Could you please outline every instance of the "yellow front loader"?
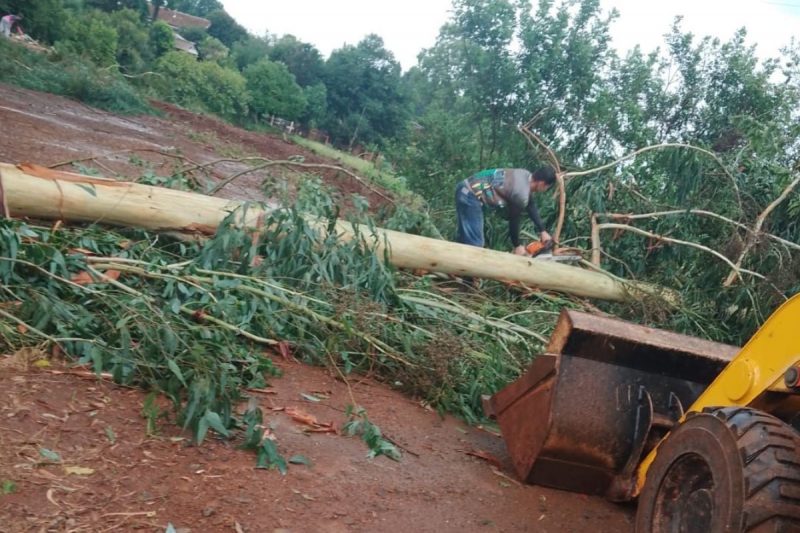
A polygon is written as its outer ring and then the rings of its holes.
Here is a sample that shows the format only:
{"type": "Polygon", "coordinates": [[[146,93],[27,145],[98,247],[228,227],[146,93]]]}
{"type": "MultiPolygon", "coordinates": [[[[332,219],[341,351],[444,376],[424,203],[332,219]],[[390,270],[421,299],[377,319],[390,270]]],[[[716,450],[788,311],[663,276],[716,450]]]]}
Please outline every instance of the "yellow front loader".
{"type": "Polygon", "coordinates": [[[602,495],[613,501],[638,500],[636,528],[639,533],[800,532],[800,354],[800,296],[796,296],[777,309],[742,349],[736,347],[573,311],[563,311],[545,354],[538,356],[522,377],[484,402],[487,413],[497,419],[516,470],[525,481],[568,490],[602,495]]]}

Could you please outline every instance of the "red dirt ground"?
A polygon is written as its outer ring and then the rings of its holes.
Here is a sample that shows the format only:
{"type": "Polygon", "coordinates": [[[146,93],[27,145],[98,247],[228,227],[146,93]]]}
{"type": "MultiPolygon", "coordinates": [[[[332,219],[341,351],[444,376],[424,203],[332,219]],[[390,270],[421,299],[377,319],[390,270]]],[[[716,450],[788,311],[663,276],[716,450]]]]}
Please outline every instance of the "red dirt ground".
{"type": "MultiPolygon", "coordinates": [[[[345,420],[344,409],[350,402],[346,385],[322,369],[278,361],[285,376],[270,380],[275,394],[256,394],[284,456],[304,455],[313,465],[291,466],[287,475],[256,469],[254,455],[223,441],[210,439],[200,447],[192,447],[178,428],[165,420],[157,436],[148,436],[141,412],[144,393],[96,380],[47,370],[19,370],[8,366],[9,358],[0,356],[0,532],[37,531],[163,531],[170,522],[180,532],[244,531],[249,532],[428,531],[440,533],[454,531],[631,532],[632,510],[595,498],[517,483],[501,438],[432,412],[387,386],[367,380],[353,384],[354,395],[374,423],[406,450],[400,463],[383,457],[368,459],[366,445],[358,439],[328,434],[310,434],[284,413],[270,408],[295,407],[339,428],[345,420]],[[499,461],[499,468],[464,452],[486,452],[499,461]],[[59,453],[60,463],[47,462],[40,452],[44,448],[59,453]],[[324,398],[319,404],[302,399],[303,392],[324,398]],[[66,467],[86,467],[84,474],[67,474],[66,467]]],[[[100,154],[101,165],[124,175],[141,175],[142,168],[129,161],[130,154],[111,153],[134,148],[179,149],[182,155],[199,163],[215,160],[234,150],[276,159],[302,154],[307,162],[327,162],[278,137],[239,130],[215,120],[159,103],[166,116],[118,117],[69,100],[0,84],[0,161],[48,164],[100,154]]],[[[265,174],[254,174],[223,189],[221,196],[240,199],[263,198],[258,187],[265,174]]],[[[323,179],[346,192],[358,192],[376,202],[381,199],[350,178],[327,171],[323,179]]],[[[137,153],[168,175],[175,162],[150,152],[137,153]]],[[[219,178],[247,167],[231,163],[215,168],[219,178]]]]}

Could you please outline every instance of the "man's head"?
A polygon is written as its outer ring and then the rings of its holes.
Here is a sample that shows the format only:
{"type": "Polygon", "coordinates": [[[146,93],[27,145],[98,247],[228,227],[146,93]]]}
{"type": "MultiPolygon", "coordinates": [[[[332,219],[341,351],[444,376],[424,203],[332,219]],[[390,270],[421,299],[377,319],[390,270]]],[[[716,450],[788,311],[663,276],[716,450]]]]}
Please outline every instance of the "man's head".
{"type": "Polygon", "coordinates": [[[533,172],[531,182],[531,192],[543,192],[550,188],[556,182],[556,173],[552,166],[547,165],[540,168],[533,172]]]}

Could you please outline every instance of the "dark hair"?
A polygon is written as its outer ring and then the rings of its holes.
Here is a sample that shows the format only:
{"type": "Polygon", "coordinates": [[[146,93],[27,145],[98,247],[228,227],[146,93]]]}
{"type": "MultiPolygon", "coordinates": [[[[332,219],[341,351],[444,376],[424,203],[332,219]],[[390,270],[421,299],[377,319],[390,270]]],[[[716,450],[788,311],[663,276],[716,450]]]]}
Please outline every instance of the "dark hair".
{"type": "Polygon", "coordinates": [[[532,176],[534,181],[544,182],[548,187],[553,185],[556,180],[556,173],[553,167],[548,165],[539,168],[534,172],[532,176]]]}

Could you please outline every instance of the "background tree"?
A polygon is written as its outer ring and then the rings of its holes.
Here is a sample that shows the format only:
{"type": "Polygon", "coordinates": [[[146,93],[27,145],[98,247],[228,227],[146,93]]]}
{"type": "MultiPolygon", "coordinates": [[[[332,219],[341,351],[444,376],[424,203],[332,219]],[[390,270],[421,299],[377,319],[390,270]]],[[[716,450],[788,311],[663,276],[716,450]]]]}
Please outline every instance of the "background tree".
{"type": "Polygon", "coordinates": [[[269,48],[269,59],[285,64],[293,75],[300,86],[304,88],[317,83],[321,80],[324,62],[320,53],[313,45],[300,41],[292,35],[284,35],[273,42],[269,48]]]}
{"type": "Polygon", "coordinates": [[[150,29],[147,24],[143,24],[139,13],[131,9],[122,9],[109,14],[106,23],[117,32],[117,45],[116,60],[121,69],[128,72],[142,72],[154,56],[154,52],[150,40],[150,29]]]}
{"type": "Polygon", "coordinates": [[[207,31],[209,35],[217,39],[229,48],[237,42],[248,38],[248,34],[245,28],[236,22],[227,12],[222,9],[218,9],[210,12],[204,16],[212,23],[207,31]]]}
{"type": "Polygon", "coordinates": [[[325,65],[324,78],[328,96],[328,114],[323,127],[336,142],[351,146],[356,142],[367,143],[383,143],[388,139],[402,134],[408,115],[408,101],[401,86],[400,66],[391,53],[385,49],[383,41],[379,36],[373,34],[366,37],[355,46],[347,45],[333,52],[325,65]]]}
{"type": "Polygon", "coordinates": [[[175,45],[175,38],[173,30],[169,26],[168,24],[162,21],[158,21],[153,23],[150,30],[150,42],[155,57],[158,58],[162,56],[168,52],[173,50],[175,45]]]}
{"type": "Polygon", "coordinates": [[[247,86],[252,98],[251,107],[256,114],[261,116],[274,115],[287,120],[299,120],[305,112],[307,103],[301,87],[296,82],[293,76],[284,64],[263,59],[245,68],[244,75],[247,81],[247,86]]]}
{"type": "Polygon", "coordinates": [[[302,123],[307,127],[312,128],[318,127],[324,120],[327,114],[327,89],[323,83],[318,83],[302,89],[307,103],[306,109],[301,118],[302,123]]]}
{"type": "Polygon", "coordinates": [[[263,59],[269,58],[270,44],[270,38],[268,35],[264,37],[253,37],[251,36],[246,39],[235,42],[231,50],[231,55],[235,64],[240,70],[244,70],[248,66],[257,62],[263,59]]]}
{"type": "Polygon", "coordinates": [[[229,54],[229,50],[222,42],[215,38],[207,35],[203,40],[198,43],[197,47],[200,58],[205,61],[215,61],[220,62],[225,60],[229,54]]]}
{"type": "Polygon", "coordinates": [[[216,0],[168,0],[167,5],[169,8],[197,16],[204,17],[213,11],[224,10],[224,7],[220,1],[216,0]]]}

